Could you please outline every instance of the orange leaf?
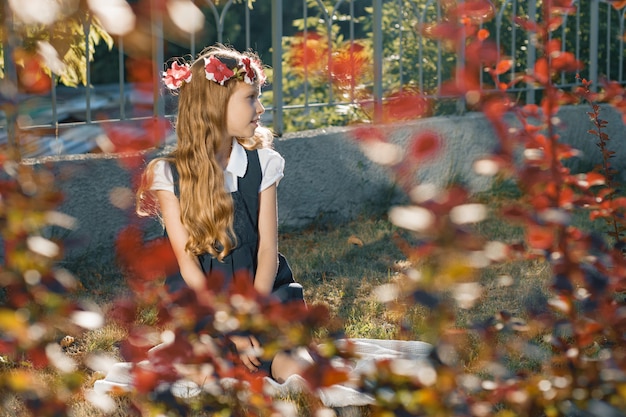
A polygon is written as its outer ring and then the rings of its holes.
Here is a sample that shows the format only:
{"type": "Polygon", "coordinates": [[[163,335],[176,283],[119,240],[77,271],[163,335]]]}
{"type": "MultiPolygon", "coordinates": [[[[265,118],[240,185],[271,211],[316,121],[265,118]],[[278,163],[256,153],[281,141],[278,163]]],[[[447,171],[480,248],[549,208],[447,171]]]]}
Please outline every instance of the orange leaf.
{"type": "Polygon", "coordinates": [[[534,73],[535,77],[538,82],[543,84],[548,83],[549,79],[549,68],[548,61],[545,57],[541,57],[536,61],[534,68],[534,73]]]}
{"type": "Polygon", "coordinates": [[[380,129],[375,127],[369,126],[361,127],[356,129],[352,132],[352,136],[355,140],[364,142],[373,141],[386,142],[386,134],[380,129]]]}
{"type": "Polygon", "coordinates": [[[625,7],[626,5],[626,0],[615,0],[611,2],[612,6],[616,9],[619,10],[625,7]]]}
{"type": "Polygon", "coordinates": [[[548,28],[551,32],[557,29],[561,26],[563,22],[563,18],[560,16],[552,16],[548,21],[548,28]]]}
{"type": "Polygon", "coordinates": [[[543,227],[537,226],[529,226],[527,233],[527,241],[530,246],[536,249],[546,250],[550,249],[553,244],[554,240],[554,235],[551,229],[543,227]]]}
{"type": "Polygon", "coordinates": [[[552,54],[561,52],[561,40],[559,39],[552,39],[550,40],[549,40],[546,46],[546,54],[552,56],[552,54]]]}
{"type": "Polygon", "coordinates": [[[455,10],[451,10],[452,13],[458,16],[463,21],[468,23],[479,24],[491,20],[495,14],[495,9],[492,3],[486,0],[469,0],[458,4],[455,10]]]}
{"type": "Polygon", "coordinates": [[[480,29],[478,32],[477,36],[480,41],[483,41],[489,37],[490,35],[489,31],[486,29],[480,29]]]}
{"type": "Polygon", "coordinates": [[[461,27],[454,23],[445,21],[440,23],[423,25],[421,28],[421,32],[423,36],[435,39],[442,40],[449,40],[456,41],[459,37],[461,33],[461,27]]]}
{"type": "Polygon", "coordinates": [[[496,99],[490,99],[484,102],[483,108],[483,112],[489,120],[499,120],[504,114],[508,112],[511,107],[511,103],[506,100],[496,99]]]}
{"type": "Polygon", "coordinates": [[[21,48],[14,50],[13,56],[16,66],[19,88],[24,92],[32,94],[44,94],[50,91],[52,84],[51,78],[44,69],[45,65],[42,59],[39,55],[28,52],[21,48]]]}
{"type": "Polygon", "coordinates": [[[133,370],[133,378],[134,386],[138,392],[143,393],[147,393],[153,390],[159,383],[159,376],[157,373],[142,366],[136,366],[133,370]]]}
{"type": "Polygon", "coordinates": [[[572,72],[580,70],[582,67],[582,63],[576,59],[572,53],[568,52],[561,52],[552,58],[552,66],[554,70],[559,71],[565,71],[572,72]]]}
{"type": "Polygon", "coordinates": [[[290,66],[302,72],[315,73],[323,70],[328,65],[328,46],[326,40],[318,33],[310,31],[306,33],[302,32],[294,36],[294,40],[291,48],[292,52],[288,58],[290,66]]]}
{"type": "Polygon", "coordinates": [[[574,200],[576,196],[575,196],[573,191],[571,188],[567,187],[562,189],[559,195],[559,205],[562,207],[570,207],[573,203],[574,200]]]}
{"type": "Polygon", "coordinates": [[[588,346],[593,343],[595,337],[599,335],[603,331],[604,327],[603,325],[595,321],[587,320],[577,326],[577,332],[579,345],[582,347],[588,346]]]}
{"type": "Polygon", "coordinates": [[[602,174],[595,172],[590,172],[586,174],[587,178],[587,182],[590,186],[601,185],[605,184],[605,178],[602,174]]]}
{"type": "Polygon", "coordinates": [[[358,84],[361,83],[368,70],[369,64],[369,57],[364,47],[356,42],[345,46],[333,54],[331,63],[328,64],[331,71],[331,76],[334,83],[341,88],[353,87],[358,84]]]}
{"type": "Polygon", "coordinates": [[[555,15],[570,14],[576,11],[576,7],[573,5],[574,1],[572,0],[551,0],[549,12],[552,14],[550,15],[555,15]]]}
{"type": "Polygon", "coordinates": [[[501,60],[497,65],[495,71],[496,75],[500,75],[510,70],[512,66],[512,60],[510,59],[504,59],[506,60],[501,60]]]}
{"type": "Polygon", "coordinates": [[[431,104],[427,97],[415,90],[405,90],[393,93],[389,95],[383,105],[383,122],[391,122],[405,120],[410,120],[422,117],[430,114],[431,108],[431,104]]]}

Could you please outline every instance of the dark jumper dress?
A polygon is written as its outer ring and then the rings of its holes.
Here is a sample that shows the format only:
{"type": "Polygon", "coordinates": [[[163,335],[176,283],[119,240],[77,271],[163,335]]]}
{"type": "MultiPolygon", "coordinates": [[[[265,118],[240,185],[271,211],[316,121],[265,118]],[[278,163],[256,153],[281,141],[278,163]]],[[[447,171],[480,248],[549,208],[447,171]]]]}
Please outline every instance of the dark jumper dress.
{"type": "MultiPolygon", "coordinates": [[[[232,280],[235,273],[248,273],[252,280],[255,275],[257,264],[258,235],[259,190],[262,179],[262,173],[257,150],[246,150],[248,163],[245,175],[238,179],[238,190],[231,193],[234,205],[234,222],[233,226],[237,245],[221,262],[207,252],[198,256],[203,272],[213,280],[222,279],[222,284],[213,289],[227,289],[232,280]]],[[[303,300],[303,294],[302,287],[294,281],[292,271],[285,258],[279,253],[279,263],[278,272],[274,283],[273,294],[283,301],[303,300]]],[[[165,282],[169,292],[175,292],[187,286],[181,274],[177,273],[168,277],[165,282]]],[[[175,194],[179,198],[179,176],[174,163],[170,163],[174,181],[175,194]]]]}

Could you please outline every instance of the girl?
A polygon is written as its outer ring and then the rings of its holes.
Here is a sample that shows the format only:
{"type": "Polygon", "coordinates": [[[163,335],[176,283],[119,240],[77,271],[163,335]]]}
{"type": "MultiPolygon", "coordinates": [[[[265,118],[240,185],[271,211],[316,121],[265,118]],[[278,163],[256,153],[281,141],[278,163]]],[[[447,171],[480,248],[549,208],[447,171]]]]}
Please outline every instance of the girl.
{"type": "MultiPolygon", "coordinates": [[[[279,265],[277,242],[277,208],[276,187],[283,175],[284,159],[270,147],[272,137],[268,130],[260,126],[260,117],[265,111],[259,100],[261,87],[265,80],[263,69],[256,55],[250,52],[241,53],[221,45],[205,49],[192,64],[174,62],[164,74],[163,81],[167,87],[178,92],[179,99],[176,125],[177,147],[170,156],[152,160],[146,168],[138,194],[138,212],[145,215],[144,206],[150,193],[156,198],[165,229],[178,263],[180,273],[165,280],[170,292],[186,287],[198,290],[221,287],[210,281],[222,279],[221,288],[226,288],[236,272],[247,271],[253,279],[253,285],[260,294],[269,295],[274,287],[279,265]]],[[[263,369],[279,382],[301,370],[300,363],[287,353],[278,353],[270,363],[263,363],[251,352],[260,347],[256,337],[234,336],[232,340],[244,365],[252,372],[263,369]]],[[[281,276],[288,266],[281,260],[281,276]]]]}

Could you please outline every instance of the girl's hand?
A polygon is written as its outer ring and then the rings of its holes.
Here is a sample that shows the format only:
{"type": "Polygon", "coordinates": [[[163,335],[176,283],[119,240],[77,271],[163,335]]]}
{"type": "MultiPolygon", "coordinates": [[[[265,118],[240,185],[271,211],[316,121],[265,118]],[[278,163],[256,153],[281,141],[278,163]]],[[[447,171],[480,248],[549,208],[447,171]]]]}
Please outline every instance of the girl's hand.
{"type": "Polygon", "coordinates": [[[261,346],[258,340],[253,336],[231,336],[230,338],[236,348],[242,362],[250,372],[256,372],[261,364],[259,359],[256,354],[259,350],[261,346]]]}

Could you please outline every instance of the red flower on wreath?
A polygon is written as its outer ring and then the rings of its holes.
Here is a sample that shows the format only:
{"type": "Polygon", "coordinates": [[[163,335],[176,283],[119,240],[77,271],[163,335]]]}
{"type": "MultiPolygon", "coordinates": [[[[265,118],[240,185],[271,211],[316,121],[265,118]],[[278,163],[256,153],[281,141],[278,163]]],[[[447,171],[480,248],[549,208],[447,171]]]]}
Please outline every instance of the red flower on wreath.
{"type": "Polygon", "coordinates": [[[181,87],[182,83],[185,82],[189,83],[192,77],[192,73],[190,68],[188,64],[180,65],[178,62],[174,61],[171,66],[167,71],[163,72],[163,81],[166,87],[172,90],[175,90],[181,87]]]}
{"type": "Polygon", "coordinates": [[[213,56],[205,59],[205,67],[206,79],[219,83],[220,85],[224,85],[224,82],[230,79],[235,73],[230,69],[222,62],[217,58],[213,56]]]}
{"type": "Polygon", "coordinates": [[[243,81],[251,85],[253,84],[256,77],[255,71],[252,67],[252,63],[250,58],[243,58],[241,61],[240,66],[243,67],[243,81]]]}

